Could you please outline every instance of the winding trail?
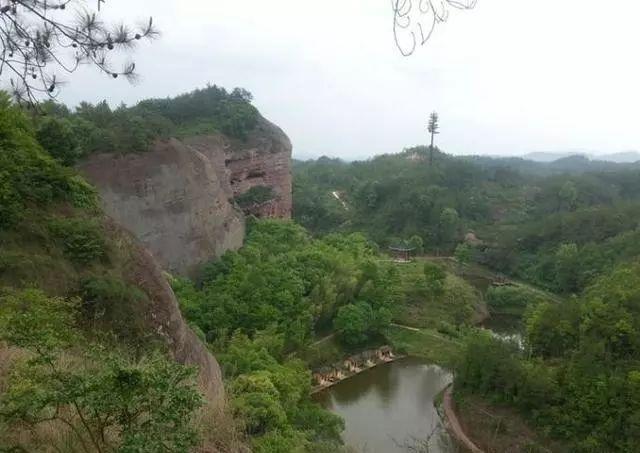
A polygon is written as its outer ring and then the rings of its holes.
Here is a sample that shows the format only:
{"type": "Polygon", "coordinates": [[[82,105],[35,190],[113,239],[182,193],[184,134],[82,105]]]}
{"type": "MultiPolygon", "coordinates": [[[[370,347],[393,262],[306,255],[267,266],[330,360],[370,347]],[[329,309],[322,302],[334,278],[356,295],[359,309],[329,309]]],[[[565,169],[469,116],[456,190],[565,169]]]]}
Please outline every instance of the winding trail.
{"type": "Polygon", "coordinates": [[[422,331],[418,328],[408,326],[400,324],[395,323],[391,323],[391,327],[392,326],[408,330],[416,332],[420,332],[422,331]]]}

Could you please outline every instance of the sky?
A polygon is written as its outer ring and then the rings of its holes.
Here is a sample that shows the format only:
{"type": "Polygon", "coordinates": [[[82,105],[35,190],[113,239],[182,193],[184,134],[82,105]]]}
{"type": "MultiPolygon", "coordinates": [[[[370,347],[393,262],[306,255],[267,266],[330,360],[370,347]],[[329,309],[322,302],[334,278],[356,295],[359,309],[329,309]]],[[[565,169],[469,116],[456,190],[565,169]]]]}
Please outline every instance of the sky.
{"type": "Polygon", "coordinates": [[[129,23],[151,16],[163,35],[158,41],[140,46],[132,56],[142,77],[136,85],[108,78],[89,68],[82,68],[64,88],[60,99],[72,106],[82,101],[132,104],[144,98],[171,96],[213,83],[229,88],[240,86],[254,93],[254,103],[264,116],[280,126],[293,141],[294,157],[305,158],[326,155],[350,160],[400,151],[404,148],[428,142],[426,127],[429,112],[438,111],[442,130],[435,143],[444,151],[453,154],[520,155],[531,151],[588,150],[603,153],[640,148],[638,113],[640,106],[640,61],[638,57],[640,2],[630,0],[479,0],[475,9],[468,11],[452,10],[448,21],[437,26],[430,40],[408,57],[402,56],[394,42],[392,30],[394,18],[390,0],[120,0],[107,0],[103,7],[104,19],[124,19],[129,23]]]}

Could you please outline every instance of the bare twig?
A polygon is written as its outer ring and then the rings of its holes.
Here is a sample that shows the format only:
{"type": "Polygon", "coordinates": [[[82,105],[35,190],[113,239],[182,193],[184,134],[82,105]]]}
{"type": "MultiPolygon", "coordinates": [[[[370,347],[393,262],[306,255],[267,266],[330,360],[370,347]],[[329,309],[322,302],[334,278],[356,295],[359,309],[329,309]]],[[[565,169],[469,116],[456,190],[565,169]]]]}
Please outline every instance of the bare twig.
{"type": "Polygon", "coordinates": [[[396,45],[403,56],[412,55],[418,45],[424,45],[429,39],[438,23],[446,22],[449,16],[449,7],[465,10],[474,9],[478,0],[390,0],[394,16],[393,32],[396,45]]]}

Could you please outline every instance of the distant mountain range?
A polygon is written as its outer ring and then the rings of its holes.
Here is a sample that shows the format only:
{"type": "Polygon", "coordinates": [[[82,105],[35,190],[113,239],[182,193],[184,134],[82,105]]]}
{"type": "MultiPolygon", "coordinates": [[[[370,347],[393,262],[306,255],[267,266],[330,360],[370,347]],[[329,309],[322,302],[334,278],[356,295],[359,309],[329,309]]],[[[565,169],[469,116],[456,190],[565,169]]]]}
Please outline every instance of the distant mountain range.
{"type": "Polygon", "coordinates": [[[548,163],[574,156],[583,157],[593,161],[601,161],[617,163],[634,163],[640,161],[640,152],[633,150],[619,152],[607,154],[599,154],[593,151],[581,150],[575,150],[573,151],[543,152],[531,152],[521,157],[525,159],[543,163],[548,163]]]}

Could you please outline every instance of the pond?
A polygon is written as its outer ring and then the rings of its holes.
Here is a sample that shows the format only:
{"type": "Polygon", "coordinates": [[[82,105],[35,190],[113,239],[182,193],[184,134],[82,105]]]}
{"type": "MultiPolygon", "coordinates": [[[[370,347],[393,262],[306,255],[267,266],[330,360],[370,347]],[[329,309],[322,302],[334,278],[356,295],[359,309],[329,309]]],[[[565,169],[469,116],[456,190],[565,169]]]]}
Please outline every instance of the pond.
{"type": "Polygon", "coordinates": [[[355,448],[357,452],[376,453],[388,453],[414,451],[428,451],[424,449],[412,450],[406,447],[415,447],[425,442],[429,444],[429,453],[449,453],[455,451],[434,405],[434,399],[451,381],[451,375],[440,367],[426,364],[421,359],[406,358],[390,363],[384,364],[355,376],[315,395],[315,399],[326,408],[343,417],[346,426],[343,435],[346,444],[355,448]]]}

